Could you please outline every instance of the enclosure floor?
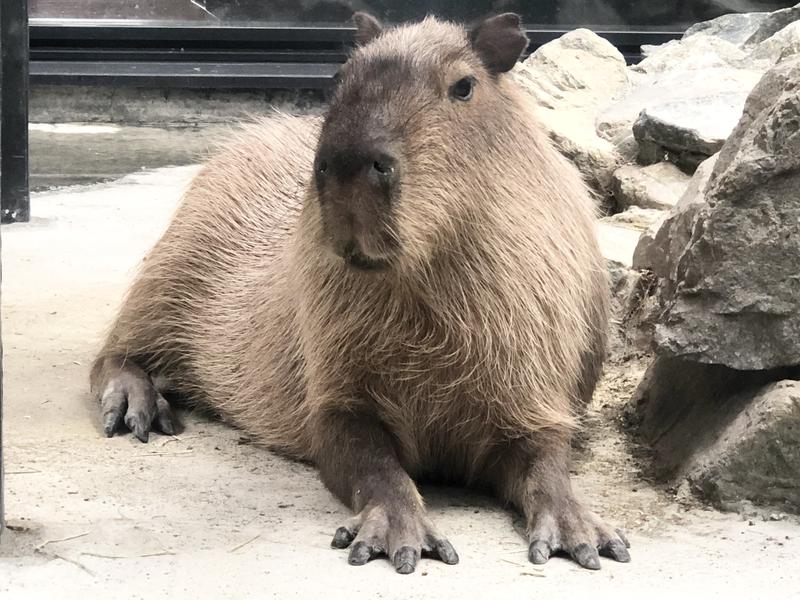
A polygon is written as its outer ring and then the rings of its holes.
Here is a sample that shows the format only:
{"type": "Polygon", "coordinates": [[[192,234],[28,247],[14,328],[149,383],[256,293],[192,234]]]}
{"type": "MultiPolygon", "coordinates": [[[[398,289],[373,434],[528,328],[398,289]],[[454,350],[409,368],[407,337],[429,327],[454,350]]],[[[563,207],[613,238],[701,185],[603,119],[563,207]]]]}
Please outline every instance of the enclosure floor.
{"type": "Polygon", "coordinates": [[[384,559],[359,568],[348,566],[345,552],[329,548],[331,534],[348,513],[323,487],[311,467],[287,461],[243,440],[240,432],[196,415],[181,414],[184,429],[178,437],[153,436],[146,446],[125,434],[107,440],[99,430],[97,409],[87,394],[87,373],[91,359],[140,258],[160,234],[195,167],[179,167],[131,175],[115,183],[35,194],[32,201],[33,222],[3,228],[3,332],[5,355],[6,510],[8,526],[0,550],[0,597],[5,598],[385,598],[634,598],[751,598],[800,596],[800,526],[793,520],[748,519],[680,502],[640,478],[628,441],[614,424],[618,406],[627,400],[640,372],[636,364],[610,369],[591,410],[587,448],[576,463],[575,485],[590,504],[610,522],[628,529],[633,562],[620,565],[604,559],[601,572],[584,571],[561,557],[540,568],[529,564],[513,515],[490,498],[450,488],[423,488],[433,518],[457,548],[462,561],[454,567],[423,559],[415,575],[398,576],[384,559]]]}

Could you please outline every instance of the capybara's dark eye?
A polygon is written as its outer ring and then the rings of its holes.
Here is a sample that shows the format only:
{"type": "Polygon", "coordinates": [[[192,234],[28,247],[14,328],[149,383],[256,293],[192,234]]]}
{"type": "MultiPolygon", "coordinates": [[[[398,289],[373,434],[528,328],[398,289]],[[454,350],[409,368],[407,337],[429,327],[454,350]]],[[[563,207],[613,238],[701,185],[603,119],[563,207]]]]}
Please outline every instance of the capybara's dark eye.
{"type": "Polygon", "coordinates": [[[459,80],[450,87],[450,96],[455,99],[463,101],[470,100],[473,94],[473,90],[475,85],[475,77],[469,76],[459,80]]]}

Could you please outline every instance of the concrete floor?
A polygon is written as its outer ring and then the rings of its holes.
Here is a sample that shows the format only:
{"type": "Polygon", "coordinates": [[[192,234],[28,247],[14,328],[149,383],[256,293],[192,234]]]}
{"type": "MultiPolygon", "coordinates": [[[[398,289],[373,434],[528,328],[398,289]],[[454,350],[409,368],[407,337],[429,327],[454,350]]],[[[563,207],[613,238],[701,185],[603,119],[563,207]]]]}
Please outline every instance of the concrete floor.
{"type": "Polygon", "coordinates": [[[34,123],[29,126],[30,152],[30,189],[38,191],[66,186],[116,180],[130,173],[158,167],[187,165],[202,162],[214,149],[216,145],[233,127],[229,124],[205,124],[201,126],[187,125],[171,128],[127,126],[108,123],[96,124],[73,123],[43,124],[34,123]]]}
{"type": "MultiPolygon", "coordinates": [[[[385,560],[350,568],[345,553],[328,547],[332,533],[348,512],[323,488],[312,468],[287,461],[248,443],[239,432],[198,415],[182,414],[183,431],[177,438],[154,435],[146,446],[127,435],[106,439],[99,429],[96,408],[87,393],[87,368],[138,261],[163,230],[181,192],[197,167],[180,167],[138,173],[113,183],[34,194],[31,224],[3,226],[3,332],[5,355],[6,530],[0,540],[0,598],[21,598],[133,598],[450,598],[607,597],[800,598],[800,524],[787,518],[753,520],[702,508],[685,497],[681,502],[642,479],[628,441],[614,421],[641,373],[641,365],[611,366],[589,414],[587,449],[577,458],[575,485],[598,512],[630,533],[633,561],[623,565],[604,560],[601,572],[583,571],[565,559],[555,558],[542,568],[529,564],[513,516],[489,498],[454,489],[424,488],[433,518],[457,548],[462,561],[456,567],[424,560],[414,575],[397,576],[385,560]]],[[[630,247],[611,250],[629,257],[630,247]]]]}

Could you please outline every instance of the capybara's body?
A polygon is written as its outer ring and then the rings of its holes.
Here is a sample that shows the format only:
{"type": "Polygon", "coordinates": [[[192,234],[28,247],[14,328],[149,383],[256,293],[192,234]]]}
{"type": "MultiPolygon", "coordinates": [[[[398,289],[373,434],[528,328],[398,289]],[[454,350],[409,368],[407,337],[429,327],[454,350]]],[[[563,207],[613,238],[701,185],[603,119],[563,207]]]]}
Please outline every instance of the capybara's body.
{"type": "Polygon", "coordinates": [[[300,344],[298,273],[290,268],[291,250],[320,123],[312,118],[275,116],[246,128],[194,178],[166,232],[145,259],[100,356],[124,356],[163,381],[163,385],[192,403],[204,405],[265,443],[301,458],[308,458],[309,437],[301,424],[307,422],[305,363],[300,344]]]}
{"type": "MultiPolygon", "coordinates": [[[[518,174],[501,185],[515,188],[501,203],[490,197],[474,199],[487,204],[473,226],[462,223],[465,244],[443,251],[430,268],[437,278],[395,281],[392,276],[356,272],[317,249],[314,207],[301,214],[319,127],[317,119],[276,115],[246,129],[194,179],[165,234],[146,258],[101,354],[126,356],[191,401],[202,403],[264,443],[298,458],[311,459],[312,434],[307,429],[318,402],[307,393],[309,371],[372,397],[381,418],[397,436],[405,467],[416,473],[441,466],[470,480],[486,463],[496,442],[571,425],[576,414],[570,402],[580,404],[584,370],[596,360],[605,329],[607,286],[603,265],[594,240],[591,204],[573,169],[556,156],[538,132],[531,132],[531,146],[549,161],[547,173],[518,174]],[[536,177],[553,178],[549,197],[536,177]]],[[[510,177],[498,168],[497,179],[510,177]]]]}
{"type": "Polygon", "coordinates": [[[615,541],[607,528],[575,508],[567,473],[569,437],[597,380],[604,350],[608,305],[606,270],[595,239],[592,203],[576,171],[552,149],[522,97],[486,54],[479,35],[428,19],[420,25],[383,32],[371,21],[359,25],[367,44],[354,56],[326,120],[275,115],[244,129],[193,181],[164,236],[147,256],[94,367],[93,386],[104,407],[107,431],[120,417],[144,440],[152,422],[172,431],[162,396],[148,388],[157,379],[192,402],[206,406],[266,445],[294,457],[316,462],[328,487],[360,514],[358,523],[339,529],[335,546],[352,544],[350,560],[356,565],[380,552],[389,553],[399,571],[408,572],[426,547],[448,563],[458,559],[449,544],[434,535],[409,475],[488,485],[529,515],[532,561],[561,547],[592,569],[597,558],[579,556],[586,543],[566,540],[593,532],[588,544],[602,549],[615,541]],[[465,44],[463,63],[477,75],[457,80],[440,108],[412,108],[420,89],[392,89],[389,101],[370,79],[375,69],[418,69],[447,60],[445,51],[465,44]],[[402,48],[414,59],[399,66],[385,57],[402,48]],[[486,66],[474,65],[469,43],[486,66]],[[564,495],[568,510],[555,506],[564,495]],[[408,110],[408,120],[392,112],[408,110]]]}

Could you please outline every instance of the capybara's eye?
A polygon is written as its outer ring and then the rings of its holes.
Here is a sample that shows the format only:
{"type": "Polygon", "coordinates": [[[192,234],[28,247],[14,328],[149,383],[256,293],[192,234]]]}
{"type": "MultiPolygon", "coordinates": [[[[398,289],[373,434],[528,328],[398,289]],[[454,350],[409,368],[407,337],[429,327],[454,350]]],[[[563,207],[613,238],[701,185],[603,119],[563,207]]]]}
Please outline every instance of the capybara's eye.
{"type": "Polygon", "coordinates": [[[473,90],[475,85],[475,78],[470,75],[459,80],[450,87],[450,96],[455,99],[463,101],[467,101],[470,100],[473,94],[473,90]]]}

